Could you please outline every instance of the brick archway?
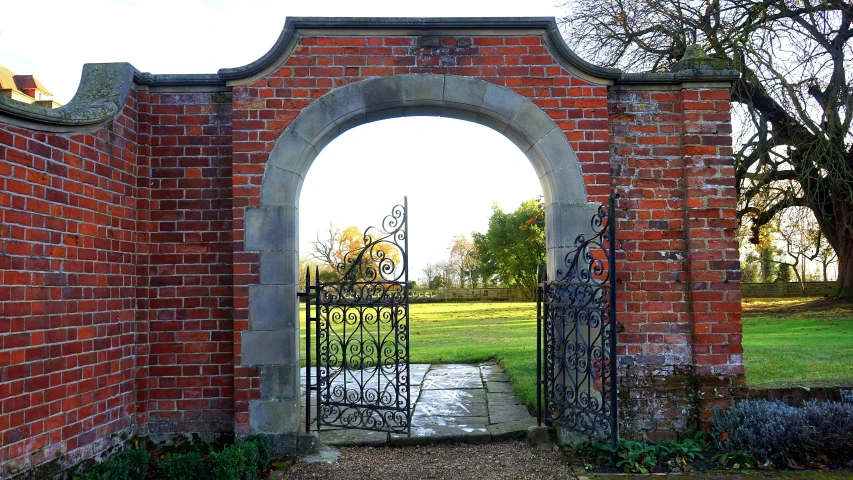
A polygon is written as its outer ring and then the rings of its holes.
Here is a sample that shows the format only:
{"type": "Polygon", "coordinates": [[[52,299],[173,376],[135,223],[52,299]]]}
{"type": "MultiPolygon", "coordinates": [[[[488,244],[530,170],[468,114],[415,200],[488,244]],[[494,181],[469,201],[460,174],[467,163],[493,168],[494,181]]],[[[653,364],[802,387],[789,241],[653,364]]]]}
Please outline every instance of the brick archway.
{"type": "Polygon", "coordinates": [[[686,434],[710,416],[713,408],[744,394],[733,150],[731,145],[730,88],[739,75],[703,58],[686,58],[670,72],[635,74],[590,65],[568,50],[554,18],[289,18],[271,51],[249,65],[208,74],[163,75],[140,72],[128,64],[87,64],[77,96],[56,111],[0,97],[0,213],[3,250],[0,254],[0,312],[13,330],[0,331],[0,392],[11,395],[0,414],[0,472],[46,464],[58,454],[65,466],[100,453],[131,432],[162,440],[187,431],[204,435],[270,433],[279,453],[293,453],[311,439],[299,431],[298,326],[296,319],[296,265],[299,188],[314,156],[342,131],[370,121],[409,115],[447,116],[479,123],[501,132],[526,153],[541,179],[547,205],[549,264],[575,225],[586,227],[593,210],[612,191],[620,192],[619,237],[624,243],[618,280],[620,428],[628,435],[660,438],[686,434]],[[44,397],[68,409],[54,415],[52,406],[30,404],[44,397]]]}
{"type": "Polygon", "coordinates": [[[598,204],[589,204],[580,164],[562,129],[541,109],[531,101],[508,88],[480,80],[452,75],[410,74],[374,78],[346,85],[319,98],[301,112],[279,137],[269,156],[261,185],[260,206],[245,210],[245,250],[260,252],[260,283],[249,287],[248,305],[249,329],[242,334],[241,365],[260,367],[262,398],[249,403],[249,425],[252,432],[294,436],[299,427],[299,308],[296,294],[298,286],[298,246],[299,198],[303,182],[312,163],[322,149],[344,131],[372,121],[405,116],[439,116],[475,122],[498,131],[522,150],[530,161],[542,185],[546,214],[549,269],[555,264],[554,260],[587,225],[598,204]],[[283,351],[281,346],[289,346],[291,351],[283,351]],[[282,355],[269,355],[278,349],[282,355]]]}

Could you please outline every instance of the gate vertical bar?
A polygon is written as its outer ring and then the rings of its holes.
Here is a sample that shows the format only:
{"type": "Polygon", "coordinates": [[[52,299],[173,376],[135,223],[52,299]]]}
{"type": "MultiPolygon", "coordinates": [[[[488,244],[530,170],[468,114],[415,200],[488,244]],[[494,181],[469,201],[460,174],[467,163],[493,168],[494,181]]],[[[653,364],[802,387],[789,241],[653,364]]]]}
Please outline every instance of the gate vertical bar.
{"type": "Polygon", "coordinates": [[[306,343],[305,353],[306,361],[306,432],[310,432],[311,400],[311,352],[310,348],[311,342],[311,327],[310,318],[311,296],[311,282],[310,267],[306,267],[306,286],[304,294],[306,305],[305,323],[306,343]]]}
{"type": "MultiPolygon", "coordinates": [[[[320,359],[320,345],[321,339],[320,330],[321,326],[320,313],[320,294],[319,267],[315,265],[315,278],[316,284],[314,288],[315,298],[315,326],[316,330],[315,351],[317,361],[316,370],[316,388],[315,386],[317,407],[316,411],[317,419],[317,429],[320,430],[322,412],[321,407],[321,387],[320,374],[321,370],[320,359]]],[[[328,334],[325,339],[328,341],[328,334]]]]}
{"type": "Polygon", "coordinates": [[[537,394],[537,425],[542,426],[542,411],[543,407],[542,402],[542,390],[543,386],[542,377],[542,310],[543,290],[542,267],[540,263],[537,268],[537,286],[536,290],[537,308],[537,330],[536,353],[536,366],[537,378],[536,382],[537,394]]]}
{"type": "Polygon", "coordinates": [[[408,264],[408,240],[409,236],[408,223],[408,213],[407,196],[404,196],[403,205],[403,221],[404,241],[403,262],[405,274],[404,275],[404,295],[403,299],[404,303],[406,324],[405,331],[406,352],[405,355],[406,387],[407,422],[408,424],[407,435],[411,437],[411,418],[412,414],[411,405],[411,397],[410,358],[410,336],[409,327],[410,323],[409,310],[409,287],[408,264]]]}
{"type": "Polygon", "coordinates": [[[609,256],[610,306],[610,323],[609,327],[610,331],[610,377],[611,411],[612,445],[615,449],[618,445],[618,421],[617,398],[617,357],[616,348],[617,344],[616,299],[616,216],[615,205],[618,194],[611,194],[609,199],[608,212],[609,256]]]}

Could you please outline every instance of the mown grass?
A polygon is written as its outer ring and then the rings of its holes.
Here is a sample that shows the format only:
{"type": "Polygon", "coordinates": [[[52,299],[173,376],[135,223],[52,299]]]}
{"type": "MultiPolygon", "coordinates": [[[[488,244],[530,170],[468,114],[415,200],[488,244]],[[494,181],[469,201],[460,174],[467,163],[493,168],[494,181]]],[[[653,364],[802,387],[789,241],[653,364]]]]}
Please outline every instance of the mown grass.
{"type": "Polygon", "coordinates": [[[771,298],[767,299],[744,299],[743,304],[743,328],[744,362],[747,380],[750,385],[763,387],[774,386],[801,385],[806,386],[853,385],[853,302],[828,300],[813,298],[771,298]]]}
{"type": "MultiPolygon", "coordinates": [[[[810,298],[803,298],[744,299],[743,329],[744,359],[748,384],[756,386],[804,385],[809,386],[834,385],[853,385],[853,302],[832,301],[810,298]]],[[[412,304],[410,308],[410,359],[412,363],[473,363],[494,359],[502,365],[520,399],[531,409],[535,407],[536,364],[535,359],[536,324],[536,307],[534,303],[458,303],[412,304]]]]}

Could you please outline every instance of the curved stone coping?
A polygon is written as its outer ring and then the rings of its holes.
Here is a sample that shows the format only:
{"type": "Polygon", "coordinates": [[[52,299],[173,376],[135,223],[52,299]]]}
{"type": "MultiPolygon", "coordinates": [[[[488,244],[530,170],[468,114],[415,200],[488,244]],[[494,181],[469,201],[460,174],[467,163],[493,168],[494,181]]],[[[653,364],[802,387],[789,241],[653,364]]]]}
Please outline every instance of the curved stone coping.
{"type": "Polygon", "coordinates": [[[157,88],[167,87],[179,87],[195,89],[210,87],[220,89],[225,87],[225,81],[215,74],[190,74],[158,75],[140,72],[128,63],[84,64],[80,84],[74,97],[68,104],[56,109],[52,109],[33,104],[27,104],[0,96],[0,120],[11,125],[43,131],[62,133],[86,131],[112,120],[121,110],[125,104],[132,83],[142,86],[157,88]]]}
{"type": "Polygon", "coordinates": [[[135,70],[133,66],[127,63],[84,64],[80,85],[73,99],[65,106],[55,109],[51,109],[32,104],[26,104],[0,96],[0,118],[13,125],[53,132],[78,131],[101,124],[112,119],[123,107],[134,77],[135,70]]]}
{"type": "Polygon", "coordinates": [[[433,35],[465,32],[470,35],[491,35],[510,34],[521,31],[543,35],[550,52],[559,63],[579,77],[596,84],[610,85],[622,75],[619,69],[599,67],[580,58],[568,46],[560,33],[554,17],[498,17],[476,18],[416,18],[288,17],[280,35],[271,49],[257,60],[241,67],[219,69],[218,76],[233,83],[245,80],[253,81],[274,70],[286,61],[300,37],[300,32],[310,30],[312,34],[342,35],[347,33],[361,36],[386,34],[397,35],[433,35]]]}
{"type": "Polygon", "coordinates": [[[326,145],[343,132],[363,124],[384,119],[406,116],[439,116],[470,121],[494,129],[512,141],[529,158],[542,186],[546,205],[553,202],[585,204],[587,200],[585,184],[579,162],[564,133],[549,115],[527,98],[503,86],[467,77],[432,74],[408,74],[385,77],[376,77],[346,85],[323,96],[304,109],[279,137],[270,154],[261,193],[261,205],[298,205],[299,191],[313,160],[326,145]]]}

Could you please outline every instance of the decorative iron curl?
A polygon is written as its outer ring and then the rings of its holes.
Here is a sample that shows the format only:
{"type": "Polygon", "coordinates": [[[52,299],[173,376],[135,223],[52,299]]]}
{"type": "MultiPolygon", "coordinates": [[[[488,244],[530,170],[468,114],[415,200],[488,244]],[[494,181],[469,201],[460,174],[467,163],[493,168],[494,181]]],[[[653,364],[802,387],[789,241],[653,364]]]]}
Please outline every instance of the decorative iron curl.
{"type": "Polygon", "coordinates": [[[370,226],[364,231],[363,240],[364,245],[361,249],[349,252],[344,257],[343,261],[336,265],[336,270],[340,277],[339,282],[345,283],[358,282],[399,282],[404,277],[406,269],[406,252],[405,248],[407,235],[405,217],[406,213],[404,205],[397,204],[392,209],[390,214],[385,217],[379,227],[370,226]]]}
{"type": "Polygon", "coordinates": [[[608,205],[600,205],[596,214],[591,217],[590,224],[593,234],[589,237],[583,233],[578,235],[574,241],[574,248],[563,257],[563,264],[558,266],[554,280],[558,282],[571,282],[601,284],[609,282],[606,266],[610,260],[609,255],[609,222],[613,220],[608,205]]]}

